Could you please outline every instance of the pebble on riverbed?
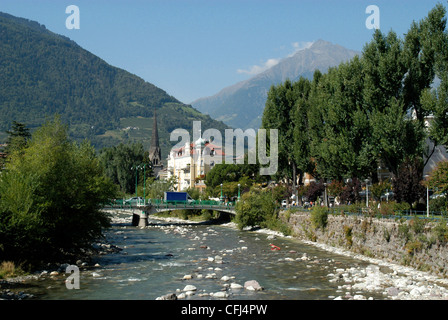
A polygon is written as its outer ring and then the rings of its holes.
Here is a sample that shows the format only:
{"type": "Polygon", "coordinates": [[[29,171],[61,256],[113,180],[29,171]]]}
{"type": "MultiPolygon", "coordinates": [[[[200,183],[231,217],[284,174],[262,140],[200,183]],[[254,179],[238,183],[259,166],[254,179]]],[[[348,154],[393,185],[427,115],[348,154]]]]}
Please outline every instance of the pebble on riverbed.
{"type": "Polygon", "coordinates": [[[349,292],[370,292],[384,295],[386,299],[399,300],[425,300],[448,299],[448,292],[447,288],[429,282],[430,279],[416,272],[412,275],[408,274],[405,276],[396,272],[382,272],[379,266],[375,265],[370,265],[365,268],[359,267],[353,267],[345,269],[339,268],[335,269],[335,272],[327,275],[330,282],[342,283],[338,288],[340,291],[345,290],[349,290],[345,296],[340,296],[334,299],[338,300],[343,299],[359,300],[372,299],[371,297],[367,298],[364,295],[358,294],[353,295],[349,292]]]}

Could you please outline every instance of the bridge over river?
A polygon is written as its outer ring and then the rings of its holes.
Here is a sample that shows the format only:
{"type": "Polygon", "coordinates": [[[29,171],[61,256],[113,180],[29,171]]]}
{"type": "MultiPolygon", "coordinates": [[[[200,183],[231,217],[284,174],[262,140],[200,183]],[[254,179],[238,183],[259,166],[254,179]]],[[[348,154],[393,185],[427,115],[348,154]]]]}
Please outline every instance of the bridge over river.
{"type": "Polygon", "coordinates": [[[133,215],[132,224],[135,226],[144,227],[148,225],[148,215],[166,211],[181,210],[203,210],[201,209],[211,210],[233,214],[236,214],[234,202],[224,202],[208,200],[180,201],[166,201],[158,199],[148,199],[145,201],[127,201],[119,199],[120,200],[114,200],[105,205],[104,208],[119,209],[133,209],[133,215]]]}

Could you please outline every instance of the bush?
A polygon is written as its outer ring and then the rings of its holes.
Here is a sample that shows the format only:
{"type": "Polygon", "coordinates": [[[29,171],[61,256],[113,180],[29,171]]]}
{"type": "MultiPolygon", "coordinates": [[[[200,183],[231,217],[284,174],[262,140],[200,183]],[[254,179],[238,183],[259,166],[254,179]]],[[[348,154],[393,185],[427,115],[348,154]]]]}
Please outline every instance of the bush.
{"type": "Polygon", "coordinates": [[[248,192],[244,193],[241,199],[237,204],[235,209],[237,213],[235,219],[235,220],[240,230],[245,227],[256,226],[267,227],[266,222],[277,218],[277,210],[272,193],[268,191],[263,191],[253,188],[248,192]]]}
{"type": "Polygon", "coordinates": [[[102,233],[102,228],[109,226],[109,220],[107,214],[100,210],[103,203],[115,196],[116,188],[104,174],[102,168],[97,159],[93,147],[86,143],[78,144],[68,141],[66,128],[56,119],[38,129],[33,135],[29,145],[19,152],[11,154],[5,170],[1,173],[0,186],[0,260],[10,260],[16,262],[26,261],[32,263],[55,260],[65,257],[74,257],[85,252],[102,233]]]}
{"type": "Polygon", "coordinates": [[[429,205],[430,206],[430,210],[434,212],[439,212],[446,213],[448,205],[448,201],[447,197],[443,196],[441,196],[430,200],[429,205]]]}
{"type": "Polygon", "coordinates": [[[442,244],[444,244],[448,242],[448,228],[447,223],[445,219],[441,219],[441,220],[437,222],[436,226],[432,229],[432,232],[437,240],[442,244]]]}
{"type": "Polygon", "coordinates": [[[0,265],[0,279],[19,276],[25,274],[25,273],[20,267],[16,267],[16,265],[11,261],[3,261],[0,265]]]}
{"type": "Polygon", "coordinates": [[[320,228],[325,229],[326,226],[328,221],[328,211],[326,207],[316,206],[312,208],[311,215],[311,221],[314,228],[316,229],[320,228]]]}

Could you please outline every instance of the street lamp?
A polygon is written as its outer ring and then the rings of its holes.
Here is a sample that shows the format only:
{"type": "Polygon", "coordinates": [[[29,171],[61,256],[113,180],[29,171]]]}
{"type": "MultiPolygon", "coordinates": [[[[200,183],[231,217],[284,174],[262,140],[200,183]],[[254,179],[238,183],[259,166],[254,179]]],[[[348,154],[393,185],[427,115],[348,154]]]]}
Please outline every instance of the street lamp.
{"type": "Polygon", "coordinates": [[[324,204],[327,208],[328,207],[327,192],[327,183],[323,183],[325,188],[324,191],[324,204]]]}
{"type": "MultiPolygon", "coordinates": [[[[427,203],[427,216],[429,219],[429,185],[430,184],[426,183],[426,187],[427,203]]],[[[429,177],[429,175],[426,175],[424,177],[426,181],[429,177]]]]}
{"type": "Polygon", "coordinates": [[[221,188],[221,196],[220,199],[222,203],[223,200],[223,188],[222,190],[223,184],[222,183],[220,184],[221,188]]]}
{"type": "Polygon", "coordinates": [[[240,184],[238,184],[238,201],[240,201],[240,184]]]}
{"type": "Polygon", "coordinates": [[[366,207],[369,207],[369,200],[368,189],[368,185],[369,179],[365,179],[366,185],[366,207]]]}
{"type": "Polygon", "coordinates": [[[144,203],[143,203],[145,206],[146,202],[146,164],[143,164],[144,174],[143,190],[144,194],[143,200],[144,198],[144,203]]]}
{"type": "Polygon", "coordinates": [[[135,187],[136,197],[138,197],[138,192],[137,188],[138,184],[138,168],[140,167],[136,166],[131,167],[131,170],[134,170],[135,168],[136,174],[135,183],[135,187]]]}

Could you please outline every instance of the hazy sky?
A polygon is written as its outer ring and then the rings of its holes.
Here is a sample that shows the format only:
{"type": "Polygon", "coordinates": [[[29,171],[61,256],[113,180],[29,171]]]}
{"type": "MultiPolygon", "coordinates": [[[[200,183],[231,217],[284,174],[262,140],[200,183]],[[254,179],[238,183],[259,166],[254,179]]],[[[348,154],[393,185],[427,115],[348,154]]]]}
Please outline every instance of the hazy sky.
{"type": "Polygon", "coordinates": [[[377,5],[380,13],[380,28],[384,33],[393,30],[400,36],[407,32],[412,21],[421,19],[439,2],[447,7],[447,1],[418,0],[224,0],[51,0],[0,0],[0,11],[39,22],[53,32],[67,36],[84,48],[114,66],[122,68],[163,89],[184,103],[189,103],[198,98],[213,95],[225,87],[246,79],[276,63],[281,59],[319,39],[329,41],[360,52],[371,37],[374,30],[366,28],[366,21],[371,14],[365,12],[368,5],[377,5]],[[80,29],[66,29],[66,19],[71,15],[66,13],[66,9],[70,4],[79,7],[80,29]]]}

